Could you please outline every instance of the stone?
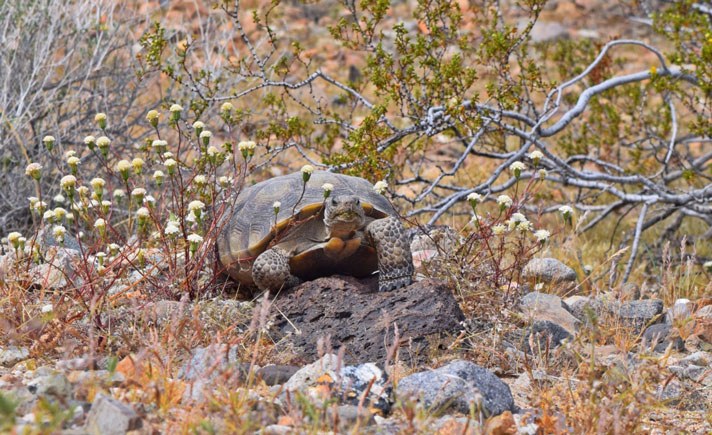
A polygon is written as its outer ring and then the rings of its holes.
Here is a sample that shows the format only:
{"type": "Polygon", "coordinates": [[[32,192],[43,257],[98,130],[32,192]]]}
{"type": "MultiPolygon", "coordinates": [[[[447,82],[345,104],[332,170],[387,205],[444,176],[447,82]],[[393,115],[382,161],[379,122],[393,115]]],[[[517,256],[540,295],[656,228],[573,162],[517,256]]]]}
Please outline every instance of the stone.
{"type": "Polygon", "coordinates": [[[460,329],[464,316],[451,292],[444,284],[434,280],[427,279],[390,292],[377,292],[377,281],[375,277],[361,281],[351,277],[333,276],[306,282],[279,295],[274,302],[274,313],[279,313],[274,325],[284,345],[290,345],[302,359],[311,360],[319,354],[316,344],[328,338],[329,344],[338,350],[344,344],[346,362],[353,363],[385,360],[394,339],[394,325],[398,328],[400,343],[408,343],[409,347],[399,355],[406,362],[428,361],[426,350],[432,341],[446,338],[460,329]]]}
{"type": "MultiPolygon", "coordinates": [[[[533,42],[544,42],[553,41],[561,39],[570,39],[569,30],[560,23],[556,22],[536,22],[531,30],[530,35],[533,42]]],[[[520,26],[521,27],[525,26],[528,21],[524,20],[520,26]]]]}
{"type": "Polygon", "coordinates": [[[712,305],[706,305],[697,309],[694,314],[695,322],[695,328],[700,338],[704,341],[708,343],[712,343],[712,305]]]}
{"type": "Polygon", "coordinates": [[[654,351],[660,353],[665,352],[670,344],[672,343],[673,347],[673,351],[680,351],[684,350],[684,341],[678,336],[671,336],[670,332],[672,328],[669,324],[662,323],[651,325],[645,329],[642,338],[647,348],[653,346],[654,351]]]}
{"type": "Polygon", "coordinates": [[[72,384],[77,384],[81,385],[86,384],[92,384],[112,386],[117,386],[123,384],[126,380],[125,376],[119,372],[110,372],[107,370],[102,369],[100,370],[94,370],[86,371],[74,370],[68,374],[68,381],[72,384]]]}
{"type": "Polygon", "coordinates": [[[29,351],[26,347],[10,346],[0,351],[0,366],[7,367],[11,367],[17,363],[26,359],[29,358],[29,351]]]}
{"type": "Polygon", "coordinates": [[[673,406],[677,404],[683,396],[685,392],[684,385],[679,381],[674,379],[669,382],[657,386],[656,392],[657,400],[666,401],[668,406],[673,406]]]}
{"type": "Polygon", "coordinates": [[[295,429],[289,426],[283,425],[274,424],[265,427],[262,433],[265,435],[288,435],[294,433],[295,429]]]}
{"type": "Polygon", "coordinates": [[[100,392],[96,395],[86,420],[85,430],[90,434],[113,435],[122,435],[130,431],[142,428],[142,420],[132,407],[100,392]]]}
{"type": "Polygon", "coordinates": [[[679,322],[683,322],[693,316],[694,303],[687,299],[677,299],[672,307],[666,311],[664,318],[664,322],[668,324],[672,325],[679,322]]]}
{"type": "Polygon", "coordinates": [[[299,370],[299,367],[286,365],[269,365],[261,368],[257,371],[257,377],[262,379],[268,386],[272,386],[285,383],[290,378],[299,370]]]}
{"type": "Polygon", "coordinates": [[[541,283],[553,285],[560,284],[575,284],[577,280],[577,276],[575,271],[558,260],[553,258],[534,258],[525,265],[522,271],[522,280],[529,281],[535,283],[541,283]]]}
{"type": "Polygon", "coordinates": [[[348,404],[344,405],[340,405],[336,407],[336,413],[339,419],[339,426],[342,431],[346,432],[358,425],[363,426],[369,425],[374,423],[374,415],[367,408],[348,404]]]}
{"type": "Polygon", "coordinates": [[[238,358],[237,347],[224,344],[218,345],[214,344],[206,347],[200,347],[193,350],[191,358],[179,369],[178,378],[190,382],[183,395],[183,400],[201,400],[203,396],[203,390],[208,383],[221,376],[221,385],[236,387],[246,379],[250,368],[250,364],[240,362],[238,358]]]}
{"type": "Polygon", "coordinates": [[[298,391],[317,401],[322,401],[337,397],[342,403],[357,405],[361,400],[362,394],[368,390],[368,395],[364,399],[364,405],[374,412],[387,413],[390,409],[390,389],[385,372],[372,363],[366,363],[355,366],[347,366],[339,367],[342,362],[336,354],[328,354],[313,363],[305,366],[298,370],[282,387],[283,394],[279,397],[284,401],[287,397],[286,393],[298,391]]]}
{"type": "Polygon", "coordinates": [[[450,227],[446,225],[423,225],[422,228],[416,227],[410,228],[406,230],[407,235],[410,241],[411,251],[426,250],[438,250],[438,247],[447,252],[452,250],[456,246],[457,236],[456,232],[450,227]]]}
{"type": "MultiPolygon", "coordinates": [[[[37,235],[36,242],[39,246],[40,251],[46,258],[49,253],[50,248],[57,248],[75,251],[77,256],[80,255],[80,246],[78,240],[73,236],[67,232],[64,236],[63,244],[59,243],[51,230],[47,231],[45,229],[41,229],[37,235]]],[[[29,246],[31,241],[28,237],[28,244],[29,246]]]]}
{"type": "Polygon", "coordinates": [[[684,365],[695,365],[699,366],[706,367],[710,366],[710,362],[712,362],[712,355],[707,352],[699,351],[691,354],[680,360],[680,363],[684,365]]]}
{"type": "Polygon", "coordinates": [[[617,306],[613,305],[613,311],[620,322],[633,329],[634,333],[639,333],[650,323],[658,320],[662,313],[664,308],[662,300],[656,299],[650,300],[641,300],[624,302],[617,306]]]}
{"type": "Polygon", "coordinates": [[[420,400],[425,408],[444,411],[451,409],[468,415],[472,406],[485,416],[491,416],[498,415],[506,411],[516,411],[512,395],[509,386],[488,370],[468,361],[458,360],[438,369],[415,373],[400,380],[397,384],[396,394],[398,398],[408,398],[420,400]]]}
{"type": "Polygon", "coordinates": [[[618,290],[618,299],[623,300],[636,300],[640,299],[641,295],[640,287],[636,284],[631,282],[627,282],[620,286],[618,290]]]}
{"type": "Polygon", "coordinates": [[[560,326],[573,336],[580,326],[580,321],[568,311],[568,307],[558,296],[536,292],[530,292],[521,299],[519,305],[519,310],[529,319],[534,321],[539,320],[543,321],[547,320],[560,326]]]}
{"type": "Polygon", "coordinates": [[[54,373],[46,375],[42,375],[35,378],[28,382],[27,387],[30,392],[38,397],[53,398],[57,398],[63,401],[63,400],[71,394],[71,387],[67,378],[63,375],[59,373],[54,373]]]}
{"type": "Polygon", "coordinates": [[[44,255],[45,262],[35,266],[30,269],[30,275],[33,286],[48,289],[64,289],[68,287],[76,288],[80,286],[82,281],[79,275],[75,264],[81,260],[80,252],[76,250],[71,249],[51,247],[47,249],[44,255]]]}
{"type": "Polygon", "coordinates": [[[533,342],[537,346],[534,350],[535,353],[543,353],[548,348],[552,350],[556,347],[560,346],[564,340],[571,339],[572,335],[559,325],[548,320],[536,320],[525,333],[523,350],[528,353],[532,353],[530,346],[530,335],[533,335],[533,342]]]}
{"type": "Polygon", "coordinates": [[[590,297],[576,295],[563,299],[570,313],[584,324],[584,325],[589,323],[589,312],[599,316],[601,305],[599,301],[590,297]]]}
{"type": "MultiPolygon", "coordinates": [[[[479,435],[483,433],[479,423],[468,417],[446,415],[436,420],[433,424],[432,427],[437,435],[479,435]]],[[[425,430],[421,433],[427,433],[425,430]]]]}
{"type": "Polygon", "coordinates": [[[487,435],[517,435],[519,432],[515,421],[511,412],[510,411],[506,411],[501,414],[487,420],[485,424],[484,433],[487,435]]]}

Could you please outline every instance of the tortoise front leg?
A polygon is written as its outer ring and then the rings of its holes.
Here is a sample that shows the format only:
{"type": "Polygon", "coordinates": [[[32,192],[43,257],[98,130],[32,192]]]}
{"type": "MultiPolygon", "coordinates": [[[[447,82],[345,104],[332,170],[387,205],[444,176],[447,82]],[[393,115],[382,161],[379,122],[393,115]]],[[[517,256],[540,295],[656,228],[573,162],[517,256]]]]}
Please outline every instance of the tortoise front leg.
{"type": "Polygon", "coordinates": [[[259,289],[263,291],[270,291],[274,292],[295,286],[302,282],[299,278],[291,274],[288,253],[282,249],[277,247],[273,247],[260,254],[255,260],[252,267],[252,277],[254,282],[259,289]]]}
{"type": "Polygon", "coordinates": [[[379,272],[379,292],[388,291],[409,285],[412,281],[414,269],[408,238],[404,228],[397,217],[389,217],[371,222],[366,228],[366,235],[369,241],[377,251],[379,272]]]}

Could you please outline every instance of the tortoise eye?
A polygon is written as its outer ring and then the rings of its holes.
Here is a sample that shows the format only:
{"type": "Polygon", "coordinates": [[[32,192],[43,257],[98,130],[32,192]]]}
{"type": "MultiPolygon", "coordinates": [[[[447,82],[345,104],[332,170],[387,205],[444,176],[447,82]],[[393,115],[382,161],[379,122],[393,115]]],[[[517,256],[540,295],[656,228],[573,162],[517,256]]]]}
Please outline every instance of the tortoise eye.
{"type": "Polygon", "coordinates": [[[356,204],[359,205],[360,205],[360,199],[356,199],[356,204]]]}
{"type": "Polygon", "coordinates": [[[337,202],[335,198],[332,198],[331,200],[331,204],[335,206],[336,204],[337,206],[337,202]]]}

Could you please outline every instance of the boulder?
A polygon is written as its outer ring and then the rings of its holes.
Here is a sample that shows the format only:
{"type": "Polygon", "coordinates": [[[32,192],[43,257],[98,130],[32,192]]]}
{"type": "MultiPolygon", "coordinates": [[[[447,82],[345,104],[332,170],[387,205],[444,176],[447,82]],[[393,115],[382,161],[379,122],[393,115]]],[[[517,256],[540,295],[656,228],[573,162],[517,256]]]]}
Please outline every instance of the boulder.
{"type": "Polygon", "coordinates": [[[613,304],[613,312],[621,323],[633,329],[635,333],[640,333],[649,323],[659,321],[664,308],[662,300],[657,299],[650,300],[640,300],[624,302],[621,305],[613,304]]]}
{"type": "Polygon", "coordinates": [[[651,325],[645,329],[642,337],[643,341],[647,347],[653,347],[654,351],[660,353],[665,352],[668,346],[672,343],[674,351],[680,351],[684,350],[684,341],[678,336],[671,336],[671,325],[663,323],[651,325]]]}
{"type": "Polygon", "coordinates": [[[271,386],[285,383],[290,378],[299,370],[299,367],[286,365],[269,365],[262,368],[257,371],[257,377],[261,379],[269,386],[271,386]]]}
{"type": "Polygon", "coordinates": [[[552,286],[559,286],[568,290],[574,287],[577,280],[577,276],[575,271],[558,260],[553,258],[534,258],[525,265],[522,271],[522,279],[533,284],[540,283],[546,284],[552,286]]]}
{"type": "Polygon", "coordinates": [[[506,411],[516,411],[512,395],[509,386],[488,370],[468,361],[458,360],[438,369],[415,373],[400,380],[397,384],[396,394],[398,398],[409,398],[420,400],[426,409],[451,409],[469,415],[471,407],[485,416],[499,415],[506,411]]]}
{"type": "Polygon", "coordinates": [[[346,362],[384,361],[388,347],[392,347],[396,325],[401,342],[409,344],[400,353],[399,358],[406,361],[427,361],[425,353],[429,340],[458,331],[464,316],[450,290],[443,284],[435,280],[427,279],[390,292],[376,292],[376,278],[360,281],[351,277],[333,276],[306,282],[278,296],[274,302],[273,312],[279,314],[274,324],[286,344],[291,344],[298,355],[307,360],[314,359],[318,353],[316,343],[328,337],[334,350],[344,345],[346,362]]]}
{"type": "Polygon", "coordinates": [[[677,299],[672,307],[666,311],[664,318],[665,323],[673,325],[677,322],[684,322],[691,317],[692,317],[695,306],[694,303],[687,299],[677,299]]]}
{"type": "Polygon", "coordinates": [[[547,294],[536,292],[530,292],[521,299],[519,305],[519,309],[528,319],[536,321],[549,321],[558,325],[564,329],[570,334],[574,336],[581,322],[569,312],[569,307],[563,302],[561,298],[555,295],[547,294]]]}
{"type": "Polygon", "coordinates": [[[221,375],[221,385],[236,387],[247,378],[251,364],[239,362],[237,347],[224,344],[218,345],[214,344],[206,347],[195,348],[190,359],[186,361],[179,371],[178,376],[181,380],[189,381],[190,385],[184,390],[183,400],[187,401],[194,400],[201,400],[204,396],[203,392],[207,384],[221,375]]]}
{"type": "Polygon", "coordinates": [[[114,399],[100,392],[96,396],[88,414],[85,428],[87,432],[91,434],[114,435],[122,435],[130,431],[136,430],[142,428],[142,420],[132,407],[114,399]]]}
{"type": "Polygon", "coordinates": [[[281,388],[282,393],[281,400],[287,401],[287,393],[299,392],[306,395],[312,400],[323,403],[327,400],[337,398],[341,403],[354,405],[358,405],[363,394],[368,390],[368,394],[364,399],[364,404],[374,412],[388,413],[390,409],[390,388],[387,376],[383,370],[373,363],[366,363],[355,366],[341,366],[342,362],[336,354],[328,354],[313,363],[305,366],[298,370],[281,388]]]}
{"type": "Polygon", "coordinates": [[[8,346],[8,347],[0,351],[0,366],[7,367],[11,367],[15,364],[26,359],[30,356],[29,350],[25,347],[12,346],[8,346]]]}
{"type": "Polygon", "coordinates": [[[535,348],[534,353],[544,352],[548,347],[551,351],[556,347],[560,346],[564,340],[572,338],[572,335],[559,325],[548,320],[538,320],[532,323],[531,327],[526,330],[524,337],[524,351],[528,353],[532,353],[530,346],[530,336],[533,336],[533,341],[535,348]]]}

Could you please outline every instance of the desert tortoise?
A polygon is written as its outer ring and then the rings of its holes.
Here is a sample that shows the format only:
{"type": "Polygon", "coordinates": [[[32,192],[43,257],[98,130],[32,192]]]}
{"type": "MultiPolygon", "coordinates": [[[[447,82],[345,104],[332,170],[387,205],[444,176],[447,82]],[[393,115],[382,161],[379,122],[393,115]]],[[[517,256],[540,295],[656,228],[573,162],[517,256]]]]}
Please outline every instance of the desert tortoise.
{"type": "Polygon", "coordinates": [[[293,286],[303,281],[334,274],[343,274],[362,278],[379,271],[379,291],[387,291],[410,284],[414,269],[407,235],[391,204],[382,196],[375,192],[372,185],[362,178],[314,170],[301,197],[304,183],[301,172],[276,177],[245,188],[226,212],[217,245],[219,259],[230,275],[244,285],[255,285],[261,290],[275,291],[293,286]],[[324,199],[323,183],[332,183],[333,189],[329,197],[324,199]],[[276,201],[282,203],[276,216],[273,205],[276,201]]]}

